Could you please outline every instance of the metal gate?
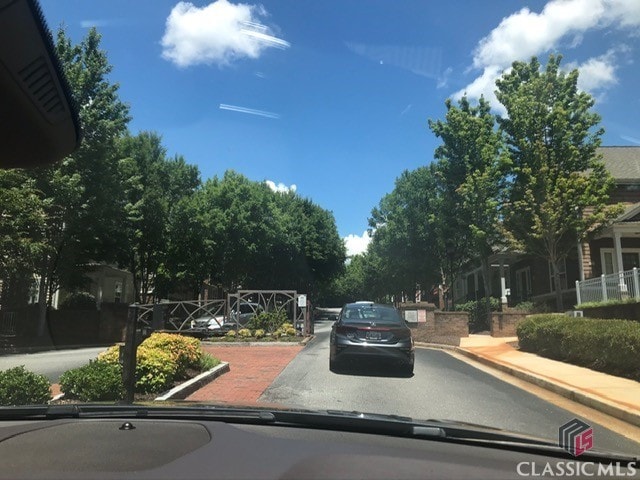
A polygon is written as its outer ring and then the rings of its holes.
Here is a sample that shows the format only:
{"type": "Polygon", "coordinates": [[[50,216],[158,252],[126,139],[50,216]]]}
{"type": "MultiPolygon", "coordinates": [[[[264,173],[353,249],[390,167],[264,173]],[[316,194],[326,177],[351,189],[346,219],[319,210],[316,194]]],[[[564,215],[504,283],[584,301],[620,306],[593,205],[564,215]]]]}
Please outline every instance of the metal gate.
{"type": "Polygon", "coordinates": [[[163,330],[175,332],[186,332],[194,330],[193,323],[200,319],[207,318],[224,318],[226,305],[225,300],[217,299],[219,300],[198,301],[200,300],[188,301],[164,302],[152,304],[136,305],[132,306],[137,309],[137,313],[138,327],[150,330],[163,330]]]}
{"type": "Polygon", "coordinates": [[[306,295],[297,293],[297,291],[283,290],[240,290],[235,294],[229,294],[227,297],[227,312],[229,312],[229,321],[234,323],[237,328],[242,328],[245,319],[249,316],[258,314],[262,311],[270,312],[278,310],[283,310],[287,315],[288,320],[292,323],[297,330],[306,334],[310,333],[305,328],[305,321],[307,317],[306,295]],[[246,313],[243,315],[243,308],[246,313]]]}
{"type": "Polygon", "coordinates": [[[203,334],[208,333],[199,326],[208,322],[214,322],[227,325],[232,324],[232,328],[237,329],[245,327],[253,316],[263,312],[272,312],[279,309],[285,312],[289,321],[300,333],[305,335],[313,333],[305,295],[290,290],[240,290],[236,293],[227,295],[227,300],[221,299],[202,301],[197,300],[189,301],[161,302],[153,304],[132,305],[136,310],[138,328],[148,332],[158,330],[180,333],[203,334]]]}

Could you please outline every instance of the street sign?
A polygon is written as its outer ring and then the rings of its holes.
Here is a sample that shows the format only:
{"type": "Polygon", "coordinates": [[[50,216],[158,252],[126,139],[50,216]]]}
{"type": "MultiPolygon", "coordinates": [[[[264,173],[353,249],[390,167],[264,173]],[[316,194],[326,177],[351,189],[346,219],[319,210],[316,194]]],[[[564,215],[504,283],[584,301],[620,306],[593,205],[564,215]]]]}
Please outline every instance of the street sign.
{"type": "Polygon", "coordinates": [[[307,306],[307,296],[304,294],[302,294],[297,297],[298,305],[301,308],[306,308],[307,306]]]}

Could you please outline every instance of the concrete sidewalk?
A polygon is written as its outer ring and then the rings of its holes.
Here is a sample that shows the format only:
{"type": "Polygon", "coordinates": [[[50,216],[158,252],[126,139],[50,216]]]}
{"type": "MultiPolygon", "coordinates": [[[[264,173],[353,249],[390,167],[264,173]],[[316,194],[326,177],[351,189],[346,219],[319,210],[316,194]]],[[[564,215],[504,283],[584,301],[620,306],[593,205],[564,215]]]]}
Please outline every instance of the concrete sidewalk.
{"type": "Polygon", "coordinates": [[[640,427],[640,383],[636,381],[614,376],[562,362],[549,359],[530,353],[517,350],[517,337],[495,338],[484,335],[470,335],[470,337],[461,339],[461,345],[454,350],[475,360],[506,372],[516,377],[530,382],[592,408],[640,427]]]}

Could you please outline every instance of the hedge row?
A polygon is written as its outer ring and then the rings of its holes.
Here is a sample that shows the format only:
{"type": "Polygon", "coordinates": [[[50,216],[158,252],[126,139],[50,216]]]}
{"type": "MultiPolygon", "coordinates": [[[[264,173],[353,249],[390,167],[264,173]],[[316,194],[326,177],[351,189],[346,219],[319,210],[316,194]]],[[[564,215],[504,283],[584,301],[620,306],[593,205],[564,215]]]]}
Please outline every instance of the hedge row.
{"type": "Polygon", "coordinates": [[[640,380],[640,323],[634,321],[624,320],[573,318],[560,314],[542,314],[530,316],[519,324],[517,328],[520,349],[550,358],[586,367],[603,372],[640,380]]]}

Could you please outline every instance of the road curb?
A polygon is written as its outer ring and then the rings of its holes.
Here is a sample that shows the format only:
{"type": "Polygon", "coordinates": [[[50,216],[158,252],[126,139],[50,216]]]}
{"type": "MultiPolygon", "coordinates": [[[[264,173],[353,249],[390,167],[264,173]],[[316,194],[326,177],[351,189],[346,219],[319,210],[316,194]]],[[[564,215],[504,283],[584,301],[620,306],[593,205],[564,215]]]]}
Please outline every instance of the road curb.
{"type": "MultiPolygon", "coordinates": [[[[629,411],[623,407],[606,401],[578,389],[572,388],[550,380],[549,379],[531,372],[493,360],[484,356],[459,347],[454,347],[453,350],[471,359],[492,367],[545,389],[560,395],[571,400],[589,407],[636,426],[640,426],[640,415],[629,411]]],[[[448,345],[444,349],[450,349],[448,345]]]]}
{"type": "Polygon", "coordinates": [[[414,342],[414,346],[424,348],[431,348],[449,350],[454,350],[458,348],[458,347],[452,345],[440,344],[424,342],[414,342]]]}
{"type": "Polygon", "coordinates": [[[315,335],[310,335],[306,337],[300,342],[298,343],[301,345],[306,346],[309,342],[315,338],[315,335]]]}
{"type": "Polygon", "coordinates": [[[216,378],[230,370],[229,363],[223,361],[222,363],[211,369],[175,387],[165,394],[154,399],[154,401],[162,401],[178,399],[183,399],[212,381],[216,378]]]}

